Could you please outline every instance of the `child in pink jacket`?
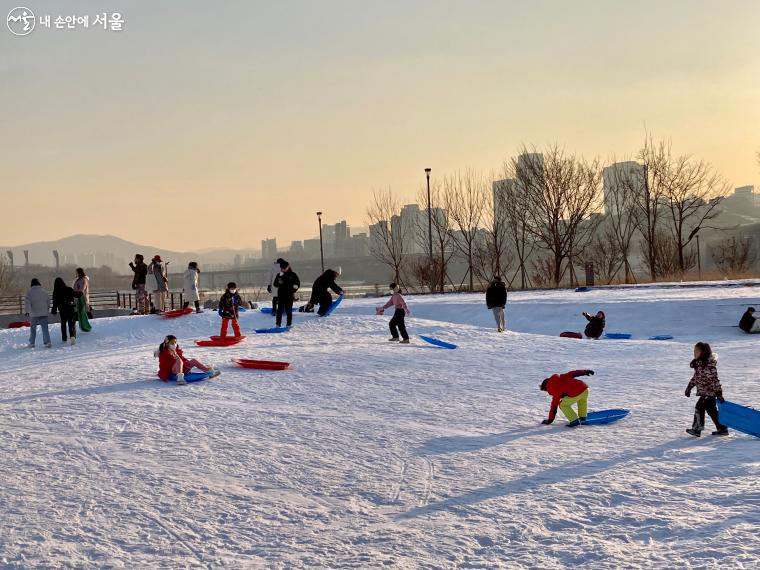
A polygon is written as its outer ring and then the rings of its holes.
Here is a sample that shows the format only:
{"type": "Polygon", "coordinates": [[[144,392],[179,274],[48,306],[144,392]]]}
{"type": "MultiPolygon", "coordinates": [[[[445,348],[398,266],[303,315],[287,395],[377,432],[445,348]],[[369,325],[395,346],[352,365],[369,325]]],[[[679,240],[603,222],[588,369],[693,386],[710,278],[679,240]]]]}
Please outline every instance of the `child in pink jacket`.
{"type": "Polygon", "coordinates": [[[404,320],[406,315],[411,314],[405,301],[401,294],[399,286],[395,283],[391,283],[390,287],[392,295],[388,302],[381,308],[377,309],[377,314],[382,315],[385,309],[392,306],[395,308],[394,313],[389,325],[392,336],[389,340],[392,342],[399,342],[399,331],[402,337],[401,344],[410,344],[409,336],[406,329],[404,320]]]}

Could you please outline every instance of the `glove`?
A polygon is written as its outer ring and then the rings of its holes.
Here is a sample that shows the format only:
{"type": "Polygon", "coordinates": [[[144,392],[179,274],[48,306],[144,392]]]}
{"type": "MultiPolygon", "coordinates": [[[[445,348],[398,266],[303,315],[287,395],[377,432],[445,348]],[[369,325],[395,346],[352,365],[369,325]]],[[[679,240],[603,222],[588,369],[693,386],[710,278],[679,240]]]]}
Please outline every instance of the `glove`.
{"type": "Polygon", "coordinates": [[[593,376],[596,373],[592,370],[586,370],[586,374],[589,375],[593,376]]]}
{"type": "Polygon", "coordinates": [[[552,422],[552,420],[546,419],[545,419],[540,423],[543,425],[550,425],[552,422]]]}
{"type": "Polygon", "coordinates": [[[685,395],[686,397],[690,397],[691,392],[691,388],[687,388],[685,391],[685,395]]]}
{"type": "Polygon", "coordinates": [[[721,403],[724,403],[725,401],[722,392],[719,392],[716,396],[716,400],[721,403]]]}

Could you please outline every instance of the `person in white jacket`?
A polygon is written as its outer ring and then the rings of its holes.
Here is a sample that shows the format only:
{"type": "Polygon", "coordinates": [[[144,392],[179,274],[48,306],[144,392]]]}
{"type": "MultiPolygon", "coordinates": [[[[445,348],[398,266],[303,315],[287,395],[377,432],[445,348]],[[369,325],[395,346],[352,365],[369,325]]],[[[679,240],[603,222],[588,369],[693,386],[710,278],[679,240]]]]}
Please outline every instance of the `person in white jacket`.
{"type": "Polygon", "coordinates": [[[36,343],[37,326],[41,326],[44,345],[48,348],[52,347],[49,331],[49,323],[48,318],[50,307],[50,295],[41,285],[38,279],[31,279],[31,285],[25,296],[25,313],[30,317],[31,329],[29,343],[29,348],[34,348],[36,343]]]}
{"type": "Polygon", "coordinates": [[[183,282],[184,308],[188,308],[192,302],[193,303],[197,314],[203,312],[200,307],[199,280],[200,271],[197,262],[190,262],[183,276],[183,282]]]}
{"type": "Polygon", "coordinates": [[[278,303],[278,298],[277,287],[274,283],[274,281],[277,277],[281,269],[280,265],[283,260],[282,258],[278,258],[270,268],[267,287],[267,292],[271,294],[272,298],[272,312],[273,316],[276,316],[278,303]]]}

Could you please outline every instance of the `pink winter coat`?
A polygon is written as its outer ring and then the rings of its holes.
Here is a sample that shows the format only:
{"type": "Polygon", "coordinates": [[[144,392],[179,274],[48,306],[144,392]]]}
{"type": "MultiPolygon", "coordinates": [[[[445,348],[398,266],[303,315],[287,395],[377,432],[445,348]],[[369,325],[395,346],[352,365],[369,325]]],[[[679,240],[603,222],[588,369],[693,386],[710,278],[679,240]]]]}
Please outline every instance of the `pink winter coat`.
{"type": "Polygon", "coordinates": [[[403,297],[399,292],[395,292],[391,297],[387,303],[383,306],[383,310],[392,306],[396,309],[400,309],[404,310],[405,314],[409,316],[410,311],[403,297]]]}

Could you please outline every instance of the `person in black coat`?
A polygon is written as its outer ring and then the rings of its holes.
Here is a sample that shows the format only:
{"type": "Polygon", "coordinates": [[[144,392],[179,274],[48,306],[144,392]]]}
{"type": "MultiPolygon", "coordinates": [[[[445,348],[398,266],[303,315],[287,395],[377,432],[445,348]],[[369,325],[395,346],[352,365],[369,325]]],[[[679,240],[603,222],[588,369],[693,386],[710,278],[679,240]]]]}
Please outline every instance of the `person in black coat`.
{"type": "Polygon", "coordinates": [[[76,341],[76,310],[77,298],[82,296],[81,292],[76,291],[71,287],[67,286],[62,278],[55,278],[52,299],[52,314],[60,313],[62,342],[67,343],[67,331],[69,338],[69,344],[74,345],[76,341]]]}
{"type": "Polygon", "coordinates": [[[585,312],[581,313],[589,321],[584,332],[587,338],[596,339],[600,339],[605,327],[605,315],[603,311],[598,311],[597,315],[591,315],[585,312]]]}
{"type": "Polygon", "coordinates": [[[132,289],[135,290],[137,314],[146,315],[150,312],[150,302],[148,298],[148,294],[146,288],[146,281],[148,266],[144,262],[144,257],[140,254],[136,254],[133,262],[128,263],[134,274],[132,285],[132,289]]]}
{"type": "Polygon", "coordinates": [[[754,315],[755,311],[754,307],[749,307],[745,313],[742,316],[738,325],[740,329],[747,333],[760,332],[760,324],[757,319],[754,315]]]}
{"type": "Polygon", "coordinates": [[[286,326],[292,326],[292,311],[295,294],[300,287],[300,280],[297,274],[291,268],[287,261],[281,259],[280,264],[280,271],[274,279],[273,285],[277,290],[277,297],[276,326],[281,327],[283,313],[287,314],[287,322],[286,326]]]}
{"type": "Polygon", "coordinates": [[[507,300],[507,287],[497,274],[492,281],[486,291],[486,302],[488,309],[492,310],[496,321],[498,332],[504,332],[506,328],[505,317],[505,308],[507,300]]]}
{"type": "Polygon", "coordinates": [[[335,283],[339,273],[331,269],[328,269],[315,280],[312,289],[311,297],[308,305],[312,307],[318,304],[319,308],[317,311],[318,315],[322,316],[327,312],[333,301],[331,294],[329,292],[329,288],[338,295],[342,295],[344,290],[335,283]]]}

